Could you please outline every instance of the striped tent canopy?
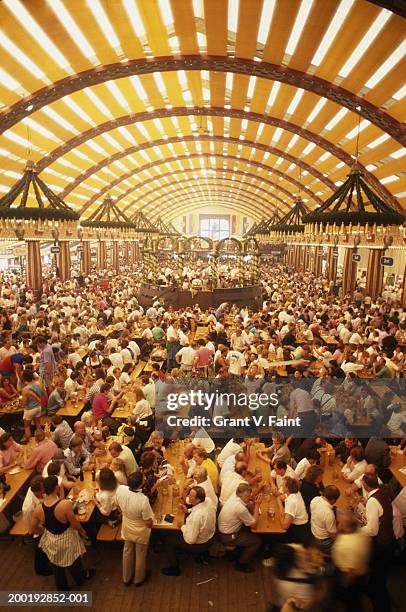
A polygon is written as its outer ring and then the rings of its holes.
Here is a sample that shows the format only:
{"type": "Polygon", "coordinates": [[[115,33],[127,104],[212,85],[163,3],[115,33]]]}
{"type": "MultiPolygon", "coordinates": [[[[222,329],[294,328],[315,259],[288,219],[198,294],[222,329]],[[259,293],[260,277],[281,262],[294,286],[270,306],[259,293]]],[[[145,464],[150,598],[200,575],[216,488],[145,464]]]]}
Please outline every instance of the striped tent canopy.
{"type": "Polygon", "coordinates": [[[392,225],[401,225],[404,220],[403,215],[388,204],[373,190],[359,165],[355,164],[348,176],[347,180],[315,211],[309,212],[304,218],[304,222],[311,224],[315,223],[345,225],[392,225]]]}
{"type": "Polygon", "coordinates": [[[269,230],[273,232],[292,233],[300,233],[304,231],[304,222],[303,220],[308,211],[302,199],[297,197],[291,210],[276,223],[269,227],[269,230]]]}
{"type": "Polygon", "coordinates": [[[88,227],[98,229],[134,229],[134,225],[130,221],[122,210],[116,205],[111,197],[107,196],[99,207],[87,218],[81,221],[81,225],[84,227],[88,227]]]}
{"type": "Polygon", "coordinates": [[[66,203],[50,189],[38,175],[32,162],[28,162],[22,176],[0,200],[0,219],[64,221],[75,221],[79,219],[78,213],[72,211],[66,203]]]}

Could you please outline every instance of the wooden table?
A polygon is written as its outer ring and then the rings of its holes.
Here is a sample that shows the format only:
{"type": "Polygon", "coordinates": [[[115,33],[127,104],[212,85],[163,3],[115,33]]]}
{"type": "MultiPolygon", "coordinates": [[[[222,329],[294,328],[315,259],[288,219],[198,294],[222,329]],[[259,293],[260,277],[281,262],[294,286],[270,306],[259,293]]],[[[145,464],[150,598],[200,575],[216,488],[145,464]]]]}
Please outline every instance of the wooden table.
{"type": "Polygon", "coordinates": [[[321,334],[320,333],[320,337],[326,344],[331,345],[338,345],[339,343],[335,337],[334,336],[321,334]]]}
{"type": "Polygon", "coordinates": [[[404,473],[400,471],[400,468],[406,468],[406,457],[402,452],[398,454],[398,447],[391,447],[391,462],[390,469],[393,475],[398,481],[402,487],[406,487],[406,472],[404,473]]]}
{"type": "Polygon", "coordinates": [[[179,488],[179,496],[175,497],[173,495],[174,484],[167,484],[166,488],[161,485],[158,488],[158,496],[153,506],[155,518],[153,529],[174,530],[179,530],[185,521],[185,515],[179,504],[182,494],[185,480],[185,476],[181,466],[181,460],[183,456],[184,445],[184,441],[177,441],[165,449],[165,457],[175,470],[174,477],[179,488]],[[162,520],[166,514],[171,514],[175,516],[173,523],[168,523],[162,520]],[[165,490],[167,490],[167,494],[164,494],[165,490]]]}
{"type": "MultiPolygon", "coordinates": [[[[86,489],[93,495],[96,488],[96,483],[92,481],[92,471],[84,471],[84,481],[80,481],[78,477],[75,483],[75,487],[79,492],[86,489]]],[[[75,515],[79,521],[84,523],[89,521],[91,519],[93,512],[95,508],[95,504],[93,498],[86,504],[86,513],[82,515],[78,514],[75,515]]],[[[76,495],[69,494],[67,498],[73,501],[77,499],[76,495]]]]}
{"type": "Polygon", "coordinates": [[[164,360],[154,360],[152,357],[145,366],[143,371],[144,373],[148,373],[152,372],[152,364],[158,364],[160,368],[161,368],[164,362],[164,360]]]}
{"type": "Polygon", "coordinates": [[[208,329],[208,326],[206,326],[198,325],[196,331],[195,330],[194,340],[195,342],[201,339],[207,340],[208,329]]]}
{"type": "Polygon", "coordinates": [[[23,408],[21,404],[21,398],[17,398],[16,400],[13,400],[0,405],[0,415],[9,415],[22,413],[24,409],[23,408]]]}
{"type": "MultiPolygon", "coordinates": [[[[252,531],[256,533],[285,533],[285,531],[281,525],[279,516],[276,510],[277,508],[276,498],[270,493],[265,493],[260,508],[260,513],[257,525],[252,531]],[[267,512],[271,506],[275,511],[275,515],[272,519],[267,512]]],[[[262,443],[255,443],[250,445],[248,466],[249,470],[253,472],[257,469],[261,471],[263,483],[269,484],[269,480],[271,468],[268,464],[256,456],[256,451],[264,449],[265,445],[262,443]]]]}
{"type": "Polygon", "coordinates": [[[56,414],[65,417],[78,417],[83,410],[85,405],[84,400],[79,400],[76,402],[72,400],[68,400],[64,406],[58,410],[56,414]]]}
{"type": "Polygon", "coordinates": [[[6,480],[8,485],[10,485],[10,490],[6,493],[4,497],[4,501],[0,500],[0,513],[4,511],[10,503],[19,492],[24,485],[30,478],[33,473],[33,470],[27,470],[23,469],[16,474],[10,474],[8,471],[6,474],[6,480]]]}
{"type": "Polygon", "coordinates": [[[130,390],[125,393],[123,397],[120,401],[120,405],[116,408],[111,415],[112,418],[117,418],[126,419],[131,415],[136,402],[134,391],[130,390]]]}

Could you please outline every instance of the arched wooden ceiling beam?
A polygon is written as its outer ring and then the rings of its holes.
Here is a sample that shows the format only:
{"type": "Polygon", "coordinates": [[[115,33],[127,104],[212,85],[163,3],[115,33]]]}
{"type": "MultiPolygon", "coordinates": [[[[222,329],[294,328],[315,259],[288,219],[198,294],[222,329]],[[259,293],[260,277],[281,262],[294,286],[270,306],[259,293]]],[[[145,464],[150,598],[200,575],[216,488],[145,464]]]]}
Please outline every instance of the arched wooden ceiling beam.
{"type": "MultiPolygon", "coordinates": [[[[168,118],[172,116],[212,116],[236,118],[279,127],[314,143],[338,158],[350,167],[354,164],[354,158],[343,150],[321,136],[290,122],[263,114],[249,112],[239,109],[228,109],[221,107],[174,107],[170,109],[162,108],[150,112],[146,111],[132,115],[127,115],[105,122],[78,135],[54,149],[51,153],[40,160],[36,165],[39,172],[76,147],[95,137],[118,127],[159,118],[168,118]]],[[[360,168],[369,181],[371,185],[388,204],[402,210],[398,201],[378,179],[361,164],[359,164],[360,168]]]]}
{"type": "MultiPolygon", "coordinates": [[[[179,155],[175,157],[164,158],[137,168],[121,175],[103,188],[98,193],[94,194],[82,208],[80,212],[82,214],[86,211],[89,206],[103,195],[111,190],[115,186],[119,185],[121,182],[142,172],[164,164],[193,159],[195,158],[200,159],[204,158],[208,159],[213,158],[221,160],[230,160],[236,163],[241,163],[241,158],[233,155],[225,155],[217,153],[194,153],[186,155],[179,155]]],[[[299,181],[288,175],[259,162],[251,161],[248,163],[254,167],[263,170],[269,174],[273,174],[291,183],[296,187],[298,191],[303,190],[311,199],[320,204],[323,203],[322,199],[311,190],[304,186],[299,181]]],[[[289,197],[293,196],[290,192],[279,186],[278,188],[289,197]]],[[[258,179],[264,180],[262,177],[258,176],[258,179]]],[[[223,171],[223,168],[218,169],[223,171]]],[[[119,201],[120,197],[116,200],[119,201]]]]}
{"type": "MultiPolygon", "coordinates": [[[[241,193],[239,197],[233,194],[231,202],[229,198],[230,194],[222,195],[223,192],[200,191],[192,192],[179,192],[174,190],[166,195],[165,200],[165,205],[159,211],[155,209],[148,212],[144,208],[142,210],[154,225],[153,215],[158,216],[163,218],[169,215],[176,216],[176,214],[181,214],[192,205],[197,200],[201,201],[201,206],[207,206],[214,205],[219,202],[225,203],[236,212],[239,211],[251,217],[266,219],[274,215],[275,209],[268,210],[261,206],[264,203],[257,199],[256,204],[250,204],[241,193]]],[[[162,195],[160,199],[165,198],[162,195]]]]}
{"type": "MultiPolygon", "coordinates": [[[[202,184],[195,179],[191,180],[178,181],[186,186],[176,184],[176,188],[159,195],[151,201],[133,211],[127,208],[129,217],[136,211],[141,211],[148,216],[155,214],[163,215],[166,211],[167,203],[177,198],[184,199],[205,193],[209,199],[216,197],[216,194],[220,194],[224,199],[232,200],[237,199],[245,203],[246,207],[251,209],[251,213],[259,211],[263,218],[264,215],[272,216],[278,204],[263,199],[256,194],[251,194],[249,197],[234,185],[235,181],[230,181],[230,186],[226,186],[219,183],[217,187],[210,183],[205,182],[202,184]],[[157,210],[157,204],[163,199],[162,203],[164,210],[157,210]],[[192,188],[194,184],[198,185],[196,189],[192,188]]],[[[284,203],[283,212],[288,211],[289,207],[284,203]]]]}
{"type": "MultiPolygon", "coordinates": [[[[235,206],[224,200],[224,201],[220,198],[211,199],[209,202],[201,198],[197,197],[195,199],[191,199],[189,204],[184,204],[182,207],[182,211],[177,211],[176,208],[172,208],[168,213],[158,215],[167,221],[171,221],[178,216],[194,211],[195,211],[197,207],[202,214],[206,214],[204,208],[211,205],[217,205],[230,210],[232,215],[238,212],[242,212],[243,215],[247,216],[256,221],[260,221],[265,217],[256,207],[256,210],[246,209],[240,205],[235,206]]],[[[152,218],[151,222],[154,226],[154,221],[152,218]]]]}
{"type": "Polygon", "coordinates": [[[248,59],[206,55],[186,55],[175,57],[158,57],[133,60],[98,67],[62,79],[36,92],[13,105],[0,115],[0,133],[10,128],[27,116],[65,96],[87,87],[113,80],[136,75],[184,70],[228,72],[278,81],[292,86],[301,88],[326,98],[364,117],[403,145],[406,143],[406,130],[405,126],[378,107],[352,92],[316,76],[284,66],[248,59]]]}
{"type": "MultiPolygon", "coordinates": [[[[165,139],[164,138],[143,143],[139,145],[132,146],[102,160],[97,164],[93,165],[69,183],[59,196],[63,199],[83,182],[103,168],[129,155],[155,147],[182,142],[187,142],[196,143],[204,141],[230,143],[257,149],[276,156],[281,157],[294,164],[311,174],[325,184],[334,191],[335,187],[334,182],[313,167],[302,160],[279,149],[249,140],[215,135],[198,135],[200,136],[188,135],[190,136],[173,137],[165,139]]],[[[239,159],[249,161],[245,156],[239,159]]]]}
{"type": "MultiPolygon", "coordinates": [[[[127,205],[123,210],[124,212],[129,211],[137,202],[142,203],[134,210],[146,210],[157,201],[157,197],[149,202],[142,204],[146,197],[152,194],[156,194],[163,189],[171,186],[172,184],[178,186],[186,182],[188,186],[194,181],[198,182],[199,186],[201,183],[201,179],[194,179],[193,176],[190,178],[184,178],[156,187],[145,193],[127,205]]],[[[264,198],[259,201],[263,204],[271,204],[269,198],[271,197],[285,207],[287,213],[289,206],[283,199],[261,187],[255,186],[256,192],[264,194],[264,198]]],[[[243,180],[240,181],[232,180],[232,178],[222,176],[223,170],[220,175],[215,178],[218,185],[222,182],[227,182],[231,186],[236,185],[246,186],[243,180]]],[[[257,176],[253,174],[246,174],[241,171],[236,171],[233,175],[241,175],[245,178],[250,177],[259,180],[257,176]]],[[[197,169],[184,169],[183,174],[195,173],[197,169]]],[[[135,188],[129,188],[126,193],[121,195],[124,197],[136,190],[135,188]]],[[[275,185],[267,180],[263,182],[274,187],[275,185]]],[[[173,172],[169,172],[162,176],[173,176],[173,172]]],[[[293,194],[289,194],[289,198],[293,200],[293,194]]],[[[228,172],[230,175],[233,171],[229,169],[228,172]]],[[[213,177],[208,177],[208,180],[213,180],[213,177]]],[[[268,212],[273,213],[273,208],[268,212]]],[[[147,182],[154,182],[151,179],[147,182]]],[[[227,169],[223,171],[227,174],[227,169]]],[[[252,192],[247,193],[252,194],[252,192]]]]}

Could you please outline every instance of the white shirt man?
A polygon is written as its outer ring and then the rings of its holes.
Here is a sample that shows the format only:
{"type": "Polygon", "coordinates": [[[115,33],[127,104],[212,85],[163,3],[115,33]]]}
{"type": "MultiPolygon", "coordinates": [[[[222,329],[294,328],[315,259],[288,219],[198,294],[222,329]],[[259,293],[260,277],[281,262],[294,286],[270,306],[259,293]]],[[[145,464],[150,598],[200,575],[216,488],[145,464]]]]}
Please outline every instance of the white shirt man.
{"type": "Polygon", "coordinates": [[[237,532],[241,529],[242,525],[249,527],[256,521],[253,516],[249,511],[247,507],[241,499],[234,492],[228,499],[220,512],[218,519],[218,528],[221,534],[232,534],[237,532]]]}
{"type": "Polygon", "coordinates": [[[298,414],[309,411],[313,410],[313,402],[310,394],[304,389],[298,388],[290,393],[290,404],[292,409],[298,414]]]}
{"type": "Polygon", "coordinates": [[[245,356],[241,352],[234,350],[232,350],[228,352],[226,360],[229,365],[229,373],[236,376],[240,376],[241,374],[242,368],[246,366],[245,356]]]}
{"type": "Polygon", "coordinates": [[[196,447],[204,448],[209,455],[215,448],[215,444],[208,434],[203,428],[199,428],[201,429],[197,430],[192,440],[192,444],[196,447]]]}
{"type": "Polygon", "coordinates": [[[226,502],[237,489],[241,483],[246,483],[245,478],[241,475],[234,471],[235,472],[228,472],[223,479],[221,487],[220,498],[220,504],[223,506],[226,502]]]}
{"type": "Polygon", "coordinates": [[[324,540],[331,539],[335,535],[337,530],[335,514],[329,501],[324,496],[319,496],[312,499],[310,504],[311,524],[311,530],[314,537],[319,540],[324,540]]]}
{"type": "Polygon", "coordinates": [[[129,487],[125,485],[119,485],[116,492],[116,500],[124,516],[132,520],[137,520],[141,519],[145,521],[151,519],[155,518],[147,497],[143,493],[139,492],[133,493],[135,492],[130,491],[129,487]]]}
{"type": "MultiPolygon", "coordinates": [[[[210,500],[217,511],[218,501],[218,499],[213,486],[211,479],[207,476],[205,481],[198,482],[194,479],[194,485],[202,487],[204,490],[206,495],[206,499],[210,500]]],[[[207,475],[207,470],[206,473],[207,475]]]]}
{"type": "Polygon", "coordinates": [[[123,369],[124,365],[123,359],[120,353],[119,352],[115,352],[110,354],[109,353],[109,358],[112,364],[113,369],[114,368],[118,368],[121,370],[123,369]]]}
{"type": "Polygon", "coordinates": [[[303,480],[305,476],[307,471],[311,464],[309,460],[305,457],[300,461],[299,461],[294,471],[297,479],[302,480],[303,480]]]}
{"type": "Polygon", "coordinates": [[[308,516],[304,502],[300,492],[289,494],[285,501],[284,512],[292,517],[292,524],[297,525],[305,525],[308,521],[308,516]]]}
{"type": "Polygon", "coordinates": [[[223,448],[217,457],[217,462],[220,467],[222,467],[227,458],[231,456],[235,456],[236,453],[242,450],[241,445],[235,442],[232,437],[223,448]]]}
{"type": "Polygon", "coordinates": [[[350,458],[342,469],[342,473],[343,473],[347,480],[353,482],[358,479],[364,474],[368,464],[366,460],[364,459],[355,463],[350,462],[350,458]]]}
{"type": "Polygon", "coordinates": [[[187,518],[185,523],[181,528],[184,540],[188,544],[202,544],[208,542],[214,535],[216,527],[216,511],[212,501],[207,498],[205,500],[193,506],[192,510],[187,518]]]}
{"type": "Polygon", "coordinates": [[[188,371],[192,370],[193,365],[196,354],[196,350],[189,346],[183,346],[176,355],[177,360],[180,362],[181,368],[183,370],[188,370],[188,371]]]}
{"type": "Polygon", "coordinates": [[[271,473],[271,477],[275,480],[275,484],[279,492],[282,493],[284,492],[283,486],[284,480],[287,477],[294,478],[292,479],[298,480],[298,477],[293,469],[289,464],[288,466],[287,464],[285,473],[282,475],[278,474],[276,470],[272,470],[271,473]]]}

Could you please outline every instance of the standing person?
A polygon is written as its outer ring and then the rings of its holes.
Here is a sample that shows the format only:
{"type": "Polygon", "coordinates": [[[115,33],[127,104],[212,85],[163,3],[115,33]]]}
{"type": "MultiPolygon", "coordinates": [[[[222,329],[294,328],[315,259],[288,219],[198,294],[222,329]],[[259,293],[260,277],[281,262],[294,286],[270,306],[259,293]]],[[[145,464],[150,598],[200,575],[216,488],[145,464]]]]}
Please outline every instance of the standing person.
{"type": "MultiPolygon", "coordinates": [[[[23,519],[27,529],[29,530],[31,525],[33,513],[36,507],[41,504],[44,497],[44,478],[41,476],[35,476],[31,481],[23,503],[22,510],[23,519]]],[[[53,574],[47,557],[40,547],[39,549],[40,538],[39,534],[34,534],[35,553],[34,558],[34,570],[37,575],[48,576],[53,574]]]]}
{"type": "Polygon", "coordinates": [[[53,377],[56,372],[56,363],[53,351],[51,346],[44,337],[41,336],[37,338],[36,342],[38,349],[40,352],[40,364],[39,371],[42,378],[44,382],[48,395],[52,392],[52,383],[53,377]]]}
{"type": "Polygon", "coordinates": [[[310,504],[311,524],[311,530],[313,535],[322,551],[329,553],[333,545],[336,536],[337,528],[334,507],[340,495],[339,489],[333,485],[329,485],[324,490],[320,496],[313,498],[310,504]]]}
{"type": "Polygon", "coordinates": [[[123,559],[123,582],[127,587],[133,582],[137,586],[144,584],[150,577],[151,571],[146,569],[146,559],[154,516],[147,497],[141,491],[143,477],[140,469],[128,476],[128,486],[119,485],[116,494],[116,501],[122,513],[122,536],[124,540],[123,559]]]}
{"type": "Polygon", "coordinates": [[[363,487],[367,493],[366,514],[366,525],[360,530],[372,538],[372,554],[370,568],[370,582],[368,591],[374,612],[388,612],[392,609],[389,595],[386,584],[388,568],[394,551],[395,543],[395,536],[393,528],[393,511],[391,499],[384,489],[379,487],[377,475],[365,474],[362,479],[363,487]]]}
{"type": "Polygon", "coordinates": [[[72,503],[68,500],[60,500],[58,496],[59,488],[57,476],[48,476],[44,481],[45,500],[37,506],[33,512],[30,533],[42,535],[39,546],[47,556],[51,564],[54,575],[56,591],[70,591],[66,575],[65,568],[67,569],[78,586],[82,584],[94,575],[94,570],[85,570],[82,563],[81,557],[85,552],[85,546],[80,536],[86,537],[85,531],[73,513],[72,503]]]}
{"type": "Polygon", "coordinates": [[[36,432],[41,429],[40,423],[41,409],[41,397],[43,393],[43,389],[40,380],[36,381],[32,370],[23,370],[22,379],[25,383],[22,389],[22,404],[24,408],[23,418],[25,441],[28,443],[31,437],[31,423],[34,421],[36,432]]]}
{"type": "Polygon", "coordinates": [[[197,341],[198,348],[199,347],[196,351],[193,365],[197,371],[198,376],[203,376],[207,378],[209,366],[212,364],[212,353],[210,349],[206,347],[206,342],[203,338],[197,341]]]}

